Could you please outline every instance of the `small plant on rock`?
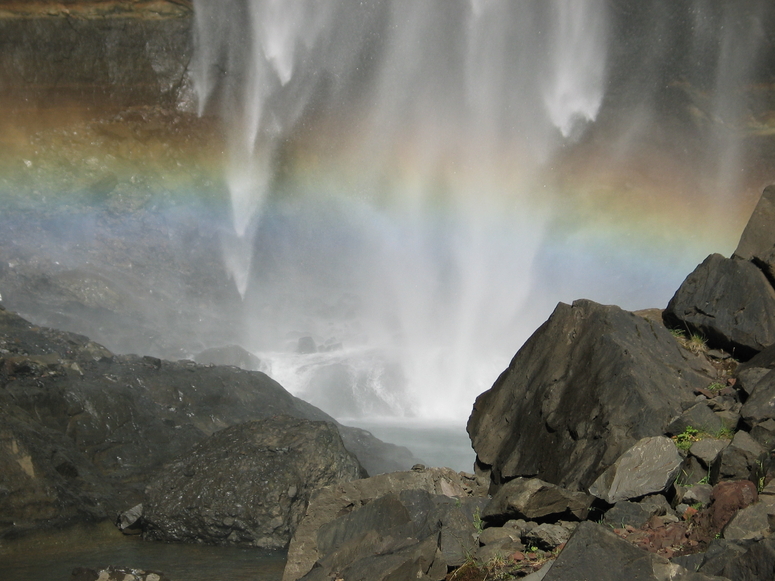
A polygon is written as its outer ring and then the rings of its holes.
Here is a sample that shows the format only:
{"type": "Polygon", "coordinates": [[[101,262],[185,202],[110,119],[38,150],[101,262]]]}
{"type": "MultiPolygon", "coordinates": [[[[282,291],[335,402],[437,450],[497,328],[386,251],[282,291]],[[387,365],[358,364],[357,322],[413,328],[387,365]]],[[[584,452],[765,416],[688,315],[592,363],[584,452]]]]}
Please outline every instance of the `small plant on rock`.
{"type": "Polygon", "coordinates": [[[678,448],[682,450],[688,450],[693,443],[698,441],[701,439],[699,430],[688,425],[683,432],[672,437],[673,440],[678,448]]]}
{"type": "Polygon", "coordinates": [[[712,392],[719,391],[723,389],[724,389],[725,385],[719,382],[714,382],[709,385],[707,389],[712,392]]]}

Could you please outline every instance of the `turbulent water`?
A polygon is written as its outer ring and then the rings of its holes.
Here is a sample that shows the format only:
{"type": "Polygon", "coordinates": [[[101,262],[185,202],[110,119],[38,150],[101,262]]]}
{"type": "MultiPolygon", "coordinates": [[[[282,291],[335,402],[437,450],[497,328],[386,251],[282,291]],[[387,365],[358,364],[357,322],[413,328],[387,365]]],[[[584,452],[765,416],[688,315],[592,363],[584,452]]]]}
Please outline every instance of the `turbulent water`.
{"type": "Polygon", "coordinates": [[[468,414],[474,395],[489,387],[515,351],[558,300],[586,297],[631,308],[663,306],[684,276],[710,251],[731,252],[741,216],[765,179],[747,153],[745,137],[759,119],[754,84],[773,80],[766,30],[774,9],[764,0],[732,5],[718,1],[490,0],[295,0],[195,0],[196,54],[193,71],[201,112],[218,111],[230,137],[226,178],[231,196],[232,228],[221,233],[223,256],[243,300],[247,347],[259,355],[265,369],[288,388],[339,417],[417,416],[459,420],[468,414]],[[676,228],[699,229],[701,245],[674,248],[676,228]]]}

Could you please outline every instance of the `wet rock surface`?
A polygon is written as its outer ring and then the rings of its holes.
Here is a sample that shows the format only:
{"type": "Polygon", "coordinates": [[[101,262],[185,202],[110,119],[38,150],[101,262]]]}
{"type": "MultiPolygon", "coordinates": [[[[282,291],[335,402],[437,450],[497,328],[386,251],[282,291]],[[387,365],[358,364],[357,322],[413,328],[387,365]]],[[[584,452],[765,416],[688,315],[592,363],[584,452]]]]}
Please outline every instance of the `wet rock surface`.
{"type": "MultiPolygon", "coordinates": [[[[34,326],[15,314],[0,308],[0,432],[4,446],[1,451],[7,477],[0,500],[6,509],[3,514],[3,533],[88,519],[111,518],[143,501],[145,486],[158,475],[163,465],[184,453],[210,435],[229,426],[281,414],[336,424],[327,414],[294,397],[263,373],[246,371],[232,367],[200,366],[190,361],[170,362],[151,357],[117,356],[83,336],[34,326]]],[[[341,428],[347,443],[355,454],[363,453],[370,468],[386,470],[416,461],[407,450],[380,442],[365,430],[341,428]]]]}
{"type": "Polygon", "coordinates": [[[210,544],[239,544],[271,549],[285,549],[304,512],[314,488],[364,477],[365,473],[355,457],[347,451],[335,426],[326,422],[313,422],[288,416],[274,416],[264,420],[247,422],[219,431],[170,464],[165,465],[146,491],[147,499],[142,515],[144,537],[151,540],[202,542],[210,544]]]}

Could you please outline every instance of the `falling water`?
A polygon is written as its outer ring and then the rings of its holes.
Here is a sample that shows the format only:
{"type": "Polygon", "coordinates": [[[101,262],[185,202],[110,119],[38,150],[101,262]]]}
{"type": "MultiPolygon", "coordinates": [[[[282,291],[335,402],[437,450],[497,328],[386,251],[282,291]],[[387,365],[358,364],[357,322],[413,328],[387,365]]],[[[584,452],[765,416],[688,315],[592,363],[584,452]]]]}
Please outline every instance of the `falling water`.
{"type": "MultiPolygon", "coordinates": [[[[243,299],[250,347],[262,359],[265,369],[289,389],[338,416],[411,416],[461,418],[468,414],[474,396],[489,386],[554,301],[576,298],[564,294],[575,277],[575,291],[632,306],[664,297],[675,282],[648,279],[648,266],[623,267],[610,247],[597,262],[587,257],[599,239],[584,227],[582,216],[590,190],[568,191],[568,175],[586,175],[585,155],[598,155],[592,166],[611,173],[634,160],[644,143],[661,156],[658,127],[675,112],[662,102],[672,73],[692,80],[691,58],[703,65],[703,84],[712,76],[715,108],[735,117],[735,85],[747,82],[757,63],[740,66],[741,58],[755,56],[762,40],[754,36],[739,45],[740,27],[722,33],[724,15],[713,1],[677,8],[667,1],[541,0],[366,0],[356,3],[343,0],[195,0],[197,51],[194,76],[202,110],[218,110],[229,134],[229,163],[225,178],[231,197],[234,230],[223,233],[224,260],[243,299]],[[692,20],[710,27],[704,40],[692,20]],[[617,277],[632,277],[617,295],[617,277]],[[698,40],[693,52],[685,49],[686,37],[698,40]]],[[[716,140],[713,148],[692,150],[704,164],[741,163],[731,152],[740,142],[716,140]]],[[[609,207],[630,203],[624,192],[609,207]]]]}

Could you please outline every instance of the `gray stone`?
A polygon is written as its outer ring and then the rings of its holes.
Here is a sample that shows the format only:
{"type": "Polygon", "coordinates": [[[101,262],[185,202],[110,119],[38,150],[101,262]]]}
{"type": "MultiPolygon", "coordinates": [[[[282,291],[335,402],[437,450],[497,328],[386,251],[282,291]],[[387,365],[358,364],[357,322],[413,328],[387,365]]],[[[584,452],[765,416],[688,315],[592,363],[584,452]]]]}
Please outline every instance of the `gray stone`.
{"type": "Polygon", "coordinates": [[[758,502],[738,511],[724,528],[723,533],[724,538],[730,540],[759,540],[770,534],[770,528],[768,516],[773,513],[773,507],[763,502],[758,502]]]}
{"type": "Polygon", "coordinates": [[[775,579],[775,539],[765,539],[753,544],[748,550],[728,561],[723,568],[722,574],[731,581],[759,581],[775,579]]]}
{"type": "Polygon", "coordinates": [[[397,494],[415,521],[427,517],[427,506],[402,496],[403,491],[421,491],[435,497],[454,490],[460,501],[445,497],[468,514],[473,524],[473,516],[479,504],[484,505],[487,499],[469,498],[475,505],[469,506],[465,502],[471,492],[472,477],[455,472],[448,468],[434,468],[415,471],[395,472],[321,488],[312,495],[305,514],[294,535],[289,546],[287,560],[283,575],[283,581],[294,581],[306,576],[312,569],[316,561],[323,558],[318,546],[318,531],[325,525],[379,498],[392,493],[397,494]]]}
{"type": "Polygon", "coordinates": [[[616,528],[622,528],[628,525],[639,528],[646,524],[653,514],[648,508],[643,506],[639,503],[623,500],[618,502],[604,514],[603,523],[616,528]]]}
{"type": "Polygon", "coordinates": [[[524,539],[524,543],[528,546],[535,546],[540,549],[546,551],[550,551],[568,540],[572,532],[566,528],[558,524],[543,523],[537,526],[527,533],[524,539]]]}
{"type": "Polygon", "coordinates": [[[696,404],[671,421],[664,433],[670,435],[676,435],[685,431],[687,427],[691,427],[708,434],[716,434],[724,427],[722,422],[718,415],[712,411],[706,403],[702,402],[696,404]]]}
{"type": "Polygon", "coordinates": [[[769,418],[751,428],[750,434],[753,439],[766,450],[771,450],[775,448],[775,419],[769,418]]]}
{"type": "Polygon", "coordinates": [[[752,394],[756,386],[770,371],[770,369],[758,367],[750,367],[746,368],[738,369],[736,373],[737,382],[736,382],[735,386],[743,391],[748,397],[752,394]]]}
{"type": "Polygon", "coordinates": [[[693,505],[699,503],[705,506],[709,505],[712,491],[712,486],[708,484],[697,484],[687,489],[683,496],[683,502],[689,505],[693,505]]]}
{"type": "Polygon", "coordinates": [[[505,541],[506,540],[516,542],[521,540],[521,535],[519,531],[512,527],[489,527],[482,531],[479,536],[479,543],[484,546],[505,541]]]}
{"type": "Polygon", "coordinates": [[[479,548],[475,553],[476,560],[482,563],[486,563],[494,559],[503,559],[519,551],[520,552],[525,550],[525,545],[521,542],[505,538],[497,542],[488,544],[479,548]]]}
{"type": "Polygon", "coordinates": [[[750,546],[750,542],[731,541],[724,539],[712,539],[705,554],[703,562],[699,569],[700,572],[710,575],[721,575],[726,565],[731,561],[744,554],[750,546]]]}
{"type": "Polygon", "coordinates": [[[770,370],[756,385],[751,395],[743,406],[741,412],[741,416],[748,425],[753,426],[764,422],[769,419],[775,419],[775,370],[770,370]]]}
{"type": "Polygon", "coordinates": [[[149,485],[143,516],[144,538],[152,540],[202,542],[210,544],[239,544],[278,549],[286,547],[304,513],[312,491],[319,487],[363,477],[364,471],[354,456],[347,451],[335,426],[326,422],[316,422],[283,416],[275,416],[264,420],[249,422],[224,429],[200,443],[190,452],[164,468],[160,476],[149,485]]]}
{"type": "Polygon", "coordinates": [[[206,349],[195,356],[195,361],[200,364],[205,365],[220,365],[233,366],[248,370],[252,370],[259,371],[261,363],[259,358],[238,345],[227,345],[206,349]]]}
{"type": "Polygon", "coordinates": [[[715,460],[723,449],[729,445],[731,441],[712,438],[705,438],[692,444],[689,451],[691,455],[699,459],[705,467],[707,469],[715,460]]]}
{"type": "Polygon", "coordinates": [[[748,359],[775,342],[775,291],[761,270],[750,262],[738,259],[727,259],[718,254],[712,254],[690,274],[670,301],[664,313],[665,322],[670,327],[697,333],[705,337],[709,346],[723,349],[742,359],[748,359]]]}
{"type": "Polygon", "coordinates": [[[751,261],[761,268],[770,280],[775,280],[775,186],[771,185],[765,188],[742,234],[737,248],[734,252],[734,256],[751,261]]]}
{"type": "Polygon", "coordinates": [[[574,517],[580,520],[586,518],[587,513],[593,499],[587,494],[580,492],[570,491],[535,478],[530,479],[518,478],[505,484],[493,497],[482,513],[482,517],[485,521],[498,523],[517,518],[532,520],[550,517],[555,519],[564,516],[570,518],[574,517]]]}
{"type": "Polygon", "coordinates": [[[616,535],[607,527],[588,521],[581,523],[573,534],[545,577],[543,581],[575,581],[584,580],[607,581],[668,581],[681,579],[685,581],[696,581],[712,579],[707,576],[692,573],[658,555],[641,550],[616,535]]]}
{"type": "Polygon", "coordinates": [[[683,461],[673,441],[663,436],[643,438],[629,449],[593,483],[589,490],[591,494],[611,504],[624,500],[640,497],[649,494],[666,490],[672,483],[678,474],[683,461]]]}
{"type": "Polygon", "coordinates": [[[117,527],[125,534],[130,535],[140,534],[142,532],[141,523],[143,512],[143,504],[139,504],[126,511],[122,512],[119,516],[117,523],[117,527]]]}
{"type": "Polygon", "coordinates": [[[468,423],[468,429],[480,465],[490,467],[494,488],[515,477],[535,477],[572,489],[587,489],[601,473],[635,442],[644,437],[662,435],[670,419],[681,413],[683,403],[694,400],[693,390],[706,387],[712,380],[706,373],[707,362],[683,348],[663,325],[617,308],[580,299],[571,305],[559,304],[551,316],[524,345],[492,388],[478,397],[468,423]]]}
{"type": "Polygon", "coordinates": [[[757,457],[764,453],[764,451],[760,445],[746,432],[741,430],[741,431],[736,432],[732,440],[731,445],[747,452],[757,457]]]}

